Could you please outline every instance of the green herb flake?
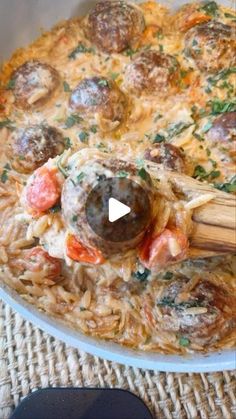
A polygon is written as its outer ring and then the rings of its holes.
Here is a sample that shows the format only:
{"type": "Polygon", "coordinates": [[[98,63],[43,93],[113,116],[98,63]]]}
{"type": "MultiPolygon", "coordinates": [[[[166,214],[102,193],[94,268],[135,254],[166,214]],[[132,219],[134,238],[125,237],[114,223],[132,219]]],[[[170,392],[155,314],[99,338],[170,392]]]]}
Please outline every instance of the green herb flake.
{"type": "Polygon", "coordinates": [[[81,43],[78,44],[78,45],[68,56],[69,59],[76,59],[78,54],[85,53],[95,53],[94,48],[88,47],[81,43]]]}
{"type": "Polygon", "coordinates": [[[160,40],[164,39],[164,35],[161,29],[159,30],[155,33],[155,37],[160,40]]]}
{"type": "Polygon", "coordinates": [[[1,182],[5,184],[7,182],[8,178],[8,170],[6,169],[5,168],[2,172],[0,177],[1,181],[1,182]]]}
{"type": "Polygon", "coordinates": [[[98,85],[102,87],[109,87],[109,82],[105,79],[101,79],[98,81],[98,85]]]}
{"type": "Polygon", "coordinates": [[[4,120],[1,120],[0,123],[0,129],[5,127],[7,128],[11,128],[9,129],[13,128],[12,126],[13,122],[9,119],[8,118],[4,120]]]}
{"type": "Polygon", "coordinates": [[[212,115],[215,115],[223,113],[236,111],[236,99],[234,99],[231,101],[223,101],[217,98],[213,100],[212,100],[207,104],[211,106],[211,111],[212,115]]]}
{"type": "Polygon", "coordinates": [[[72,219],[72,223],[73,221],[74,223],[77,222],[78,218],[78,216],[77,215],[73,215],[72,219]]]}
{"type": "Polygon", "coordinates": [[[205,141],[204,137],[203,137],[199,134],[195,132],[194,131],[193,135],[197,140],[201,142],[205,141]]]}
{"type": "Polygon", "coordinates": [[[208,132],[212,126],[212,122],[210,121],[209,121],[203,126],[202,131],[204,133],[208,132]]]}
{"type": "Polygon", "coordinates": [[[212,179],[214,179],[220,176],[221,174],[222,173],[218,170],[213,170],[215,171],[211,171],[209,174],[209,177],[212,179]]]}
{"type": "Polygon", "coordinates": [[[4,166],[5,169],[7,170],[11,170],[11,167],[9,163],[6,163],[4,166]]]}
{"type": "Polygon", "coordinates": [[[72,143],[70,138],[68,137],[64,137],[65,148],[68,149],[72,147],[72,143]]]}
{"type": "Polygon", "coordinates": [[[141,270],[143,271],[137,271],[132,273],[132,276],[140,282],[143,282],[147,280],[149,275],[150,275],[151,271],[149,269],[145,268],[143,269],[141,270]]]}
{"type": "Polygon", "coordinates": [[[109,72],[109,76],[112,80],[116,80],[119,76],[119,73],[115,72],[111,72],[110,74],[109,72]]]}
{"type": "Polygon", "coordinates": [[[148,177],[148,174],[146,170],[144,169],[146,168],[142,168],[138,170],[138,176],[139,176],[144,180],[146,181],[148,177]]]}
{"type": "Polygon", "coordinates": [[[171,124],[168,128],[168,133],[169,139],[170,139],[181,134],[181,133],[192,125],[194,124],[190,123],[179,122],[175,124],[171,124]]]}
{"type": "Polygon", "coordinates": [[[167,271],[168,272],[164,272],[166,273],[164,274],[162,279],[167,280],[168,280],[172,279],[173,275],[173,272],[167,271]]]}
{"type": "Polygon", "coordinates": [[[6,86],[6,90],[13,90],[15,87],[15,83],[16,83],[15,79],[10,79],[7,84],[6,86]]]}
{"type": "Polygon", "coordinates": [[[81,131],[79,134],[79,138],[82,143],[88,144],[88,142],[89,134],[85,131],[81,131]]]}
{"type": "Polygon", "coordinates": [[[61,205],[59,204],[54,205],[52,208],[51,207],[49,211],[51,212],[49,213],[53,213],[53,214],[61,211],[61,205]]]}
{"type": "Polygon", "coordinates": [[[84,179],[85,175],[84,171],[83,173],[82,171],[80,174],[79,172],[79,176],[78,174],[76,178],[78,183],[79,183],[84,179]]]}
{"type": "Polygon", "coordinates": [[[92,125],[90,128],[90,131],[95,134],[95,132],[96,134],[98,129],[96,125],[92,125]]]}
{"type": "Polygon", "coordinates": [[[77,114],[73,114],[71,115],[66,119],[65,123],[65,127],[68,128],[72,128],[75,124],[79,124],[81,123],[83,119],[77,114]]]}
{"type": "Polygon", "coordinates": [[[235,193],[236,191],[236,177],[229,182],[223,183],[215,183],[214,186],[217,189],[227,193],[235,193]]]}
{"type": "Polygon", "coordinates": [[[216,2],[214,1],[207,1],[209,2],[205,2],[204,5],[198,10],[203,10],[206,14],[211,16],[214,17],[218,16],[218,6],[216,2]]]}
{"type": "Polygon", "coordinates": [[[179,340],[179,345],[184,347],[188,347],[190,344],[190,340],[188,338],[184,337],[180,337],[179,340]]]}
{"type": "Polygon", "coordinates": [[[165,141],[165,137],[164,136],[160,134],[156,134],[154,138],[153,143],[160,143],[165,141]]]}
{"type": "Polygon", "coordinates": [[[159,44],[159,51],[162,52],[164,51],[164,48],[162,44],[159,44]]]}
{"type": "Polygon", "coordinates": [[[234,15],[230,13],[224,13],[224,16],[227,18],[231,19],[235,19],[236,21],[236,15],[234,15]]]}
{"type": "Polygon", "coordinates": [[[208,83],[212,84],[214,86],[216,85],[218,81],[223,79],[224,80],[230,75],[236,73],[236,67],[230,67],[223,70],[222,70],[215,75],[210,77],[207,79],[208,83]]]}
{"type": "Polygon", "coordinates": [[[198,178],[203,179],[207,177],[207,173],[205,169],[201,165],[197,165],[194,170],[193,178],[198,178]]]}
{"type": "Polygon", "coordinates": [[[64,92],[71,92],[71,89],[69,85],[65,80],[63,83],[64,92]]]}
{"type": "Polygon", "coordinates": [[[123,170],[122,170],[118,172],[117,176],[121,178],[126,178],[128,176],[128,172],[127,172],[123,170]]]}
{"type": "Polygon", "coordinates": [[[131,48],[129,48],[125,50],[124,53],[126,56],[132,57],[132,56],[138,51],[131,48]]]}
{"type": "Polygon", "coordinates": [[[68,176],[68,174],[65,168],[62,166],[61,161],[63,157],[63,153],[57,161],[57,163],[56,163],[59,170],[66,179],[68,176]]]}

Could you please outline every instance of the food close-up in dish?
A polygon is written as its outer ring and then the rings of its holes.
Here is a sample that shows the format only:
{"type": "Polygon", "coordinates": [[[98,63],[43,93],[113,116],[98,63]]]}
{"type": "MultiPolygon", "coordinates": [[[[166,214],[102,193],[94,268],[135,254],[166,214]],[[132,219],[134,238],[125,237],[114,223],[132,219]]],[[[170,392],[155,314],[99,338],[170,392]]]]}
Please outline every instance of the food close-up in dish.
{"type": "MultiPolygon", "coordinates": [[[[135,3],[100,1],[86,15],[61,22],[30,45],[17,50],[0,68],[0,143],[1,149],[0,172],[0,280],[15,290],[34,307],[86,334],[137,349],[168,354],[183,354],[201,351],[206,352],[236,347],[236,267],[235,246],[217,245],[217,237],[223,241],[224,230],[219,226],[226,207],[217,200],[227,203],[236,191],[236,101],[235,94],[236,72],[236,12],[211,1],[188,4],[174,11],[155,2],[135,3]],[[105,221],[100,217],[96,231],[89,222],[87,209],[90,193],[98,184],[115,178],[121,188],[125,180],[131,181],[140,193],[134,204],[149,206],[137,235],[118,229],[119,239],[105,235],[105,221]],[[204,210],[210,204],[213,217],[217,217],[215,246],[206,239],[212,235],[213,222],[209,227],[204,210]],[[208,244],[200,245],[196,234],[199,218],[202,222],[201,233],[208,244]]],[[[128,230],[137,231],[131,222],[128,230]]]]}

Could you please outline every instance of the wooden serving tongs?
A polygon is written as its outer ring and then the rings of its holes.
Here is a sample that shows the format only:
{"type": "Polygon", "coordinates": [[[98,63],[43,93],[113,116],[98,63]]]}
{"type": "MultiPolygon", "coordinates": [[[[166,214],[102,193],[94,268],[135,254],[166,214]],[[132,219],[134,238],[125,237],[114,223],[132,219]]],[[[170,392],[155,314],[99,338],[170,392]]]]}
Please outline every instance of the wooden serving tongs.
{"type": "Polygon", "coordinates": [[[201,196],[212,194],[214,195],[213,199],[206,203],[194,209],[192,215],[193,227],[189,238],[190,244],[188,258],[201,258],[208,257],[230,253],[236,253],[236,196],[218,190],[206,183],[198,181],[188,176],[171,171],[163,169],[163,166],[149,161],[145,161],[145,167],[152,177],[164,177],[169,179],[175,190],[187,195],[197,194],[201,196]]]}

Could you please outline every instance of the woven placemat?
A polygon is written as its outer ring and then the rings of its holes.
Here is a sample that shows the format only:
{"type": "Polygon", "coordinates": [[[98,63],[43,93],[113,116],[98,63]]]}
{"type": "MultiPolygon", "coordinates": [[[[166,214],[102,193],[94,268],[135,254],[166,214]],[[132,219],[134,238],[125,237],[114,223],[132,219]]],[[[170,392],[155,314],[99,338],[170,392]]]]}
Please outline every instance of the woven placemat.
{"type": "Polygon", "coordinates": [[[155,418],[182,419],[182,418],[227,419],[236,418],[236,371],[219,373],[197,374],[184,374],[156,372],[124,366],[119,364],[101,359],[70,347],[41,331],[12,310],[9,306],[0,301],[0,419],[7,419],[13,410],[23,398],[35,389],[51,386],[78,386],[115,387],[127,389],[141,397],[151,410],[155,418]]]}

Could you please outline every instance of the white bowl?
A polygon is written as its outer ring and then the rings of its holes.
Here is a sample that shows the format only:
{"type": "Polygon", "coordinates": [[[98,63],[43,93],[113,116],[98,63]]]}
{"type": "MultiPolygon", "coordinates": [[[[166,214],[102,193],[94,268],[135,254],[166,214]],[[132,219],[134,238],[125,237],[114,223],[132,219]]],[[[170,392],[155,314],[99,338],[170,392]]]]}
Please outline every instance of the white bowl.
{"type": "MultiPolygon", "coordinates": [[[[162,371],[177,372],[204,372],[228,370],[236,369],[236,351],[232,350],[226,350],[205,355],[199,354],[195,354],[191,357],[187,357],[168,355],[162,355],[155,353],[136,351],[121,346],[117,344],[95,339],[74,330],[58,320],[48,316],[35,308],[24,300],[13,290],[4,284],[0,284],[0,296],[5,302],[9,304],[26,319],[32,322],[40,328],[71,346],[78,348],[97,356],[113,361],[125,364],[132,366],[162,371]]],[[[0,62],[7,57],[18,47],[26,45],[39,35],[41,28],[48,29],[58,21],[72,16],[85,13],[94,2],[83,0],[70,0],[66,2],[62,0],[1,0],[0,5],[0,62]]],[[[180,6],[188,1],[181,0],[176,2],[169,2],[173,7],[180,6]]],[[[225,0],[223,3],[229,6],[233,3],[225,0]]]]}

